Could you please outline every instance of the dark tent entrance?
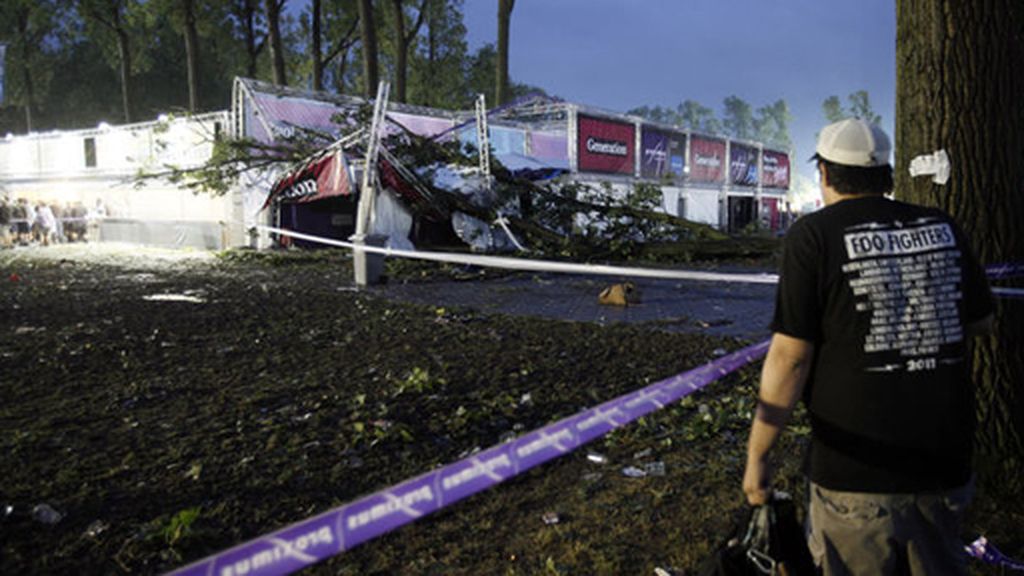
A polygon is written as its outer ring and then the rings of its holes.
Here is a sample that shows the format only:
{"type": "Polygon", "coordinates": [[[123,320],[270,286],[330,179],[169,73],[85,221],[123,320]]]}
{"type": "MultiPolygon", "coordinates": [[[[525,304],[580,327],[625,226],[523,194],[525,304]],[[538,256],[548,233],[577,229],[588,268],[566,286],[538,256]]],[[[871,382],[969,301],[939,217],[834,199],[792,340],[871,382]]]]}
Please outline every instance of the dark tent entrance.
{"type": "MultiPolygon", "coordinates": [[[[315,236],[343,241],[347,241],[354,234],[357,209],[357,195],[347,195],[345,196],[335,196],[309,202],[297,203],[281,203],[276,206],[279,216],[279,228],[292,230],[315,236]]],[[[283,236],[279,239],[282,245],[292,245],[304,248],[323,248],[323,244],[283,236]]]]}
{"type": "Polygon", "coordinates": [[[753,197],[740,197],[734,196],[728,198],[729,214],[729,232],[737,232],[747,227],[755,218],[757,214],[755,200],[753,197]]]}

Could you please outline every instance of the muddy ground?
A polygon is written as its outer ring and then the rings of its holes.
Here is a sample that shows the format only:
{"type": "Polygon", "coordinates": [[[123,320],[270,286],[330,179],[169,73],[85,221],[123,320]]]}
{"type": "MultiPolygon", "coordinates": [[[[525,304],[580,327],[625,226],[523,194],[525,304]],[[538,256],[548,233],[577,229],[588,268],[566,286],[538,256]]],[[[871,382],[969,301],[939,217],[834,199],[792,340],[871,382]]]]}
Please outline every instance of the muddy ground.
{"type": "MultiPolygon", "coordinates": [[[[688,307],[700,292],[653,285],[650,317],[595,307],[582,300],[600,280],[568,280],[427,267],[393,266],[387,288],[354,290],[349,264],[342,254],[288,255],[211,254],[93,246],[0,251],[0,573],[160,573],[356,498],[607,399],[701,364],[760,335],[764,323],[732,318],[713,301],[689,311],[671,304],[671,295],[685,293],[688,307]],[[559,309],[583,310],[561,320],[559,309]],[[530,301],[547,314],[530,315],[530,301]],[[578,304],[561,301],[577,291],[578,304]],[[502,299],[525,303],[516,310],[502,299]]],[[[653,574],[656,566],[687,574],[725,537],[743,503],[739,488],[745,431],[754,399],[755,366],[576,452],[308,570],[325,574],[653,574]],[[622,468],[663,462],[665,476],[627,477],[622,468]],[[604,465],[587,460],[588,451],[605,456],[604,465]]],[[[1022,504],[983,491],[965,537],[985,533],[1007,553],[1024,555],[1022,504]]],[[[808,432],[799,419],[779,451],[779,487],[802,496],[798,454],[808,432]]],[[[753,315],[764,295],[739,293],[753,315]]]]}

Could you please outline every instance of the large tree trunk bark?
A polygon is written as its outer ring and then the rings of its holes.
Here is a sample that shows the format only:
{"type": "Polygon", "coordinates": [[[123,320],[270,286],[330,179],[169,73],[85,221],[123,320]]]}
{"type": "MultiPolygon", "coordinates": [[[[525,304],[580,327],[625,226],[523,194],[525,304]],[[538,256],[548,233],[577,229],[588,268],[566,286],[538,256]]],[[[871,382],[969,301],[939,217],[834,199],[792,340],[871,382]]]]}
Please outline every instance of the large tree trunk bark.
{"type": "Polygon", "coordinates": [[[198,35],[197,37],[194,0],[182,0],[182,5],[185,25],[184,32],[189,99],[189,112],[194,114],[200,109],[199,96],[199,72],[198,35]]]}
{"type": "MultiPolygon", "coordinates": [[[[917,203],[941,207],[955,217],[965,229],[982,263],[1024,262],[1024,234],[1018,220],[1024,212],[1024,107],[1020,103],[1024,82],[1019,66],[1024,60],[1024,5],[1018,0],[897,0],[897,21],[896,196],[917,203]],[[951,178],[945,186],[936,185],[926,178],[911,179],[906,170],[913,157],[945,148],[952,164],[951,178]]],[[[1011,484],[1012,491],[1024,489],[1024,340],[1024,307],[1020,301],[996,300],[996,335],[979,339],[974,346],[973,376],[978,387],[979,445],[983,477],[1011,484]]]]}
{"type": "Polygon", "coordinates": [[[267,20],[268,37],[270,46],[273,71],[273,83],[280,86],[287,86],[287,81],[282,40],[280,30],[280,13],[283,3],[278,0],[265,0],[265,9],[267,20]]]}
{"type": "Polygon", "coordinates": [[[498,20],[496,78],[495,106],[503,104],[509,99],[509,74],[508,69],[510,20],[515,0],[498,0],[498,20]]]}
{"type": "Polygon", "coordinates": [[[377,59],[377,47],[375,23],[373,16],[373,8],[371,0],[358,0],[358,6],[362,40],[364,91],[367,98],[371,98],[375,96],[379,78],[377,59]]]}
{"type": "Polygon", "coordinates": [[[312,0],[311,5],[311,56],[313,71],[313,89],[319,91],[323,90],[323,69],[321,39],[321,0],[312,0]]]}

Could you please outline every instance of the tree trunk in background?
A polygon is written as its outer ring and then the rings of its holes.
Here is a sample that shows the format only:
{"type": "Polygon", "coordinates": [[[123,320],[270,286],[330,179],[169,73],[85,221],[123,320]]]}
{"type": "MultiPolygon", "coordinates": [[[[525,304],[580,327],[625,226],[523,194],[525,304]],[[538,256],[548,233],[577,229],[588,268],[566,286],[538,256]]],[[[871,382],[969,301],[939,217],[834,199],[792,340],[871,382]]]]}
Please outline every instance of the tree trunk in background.
{"type": "Polygon", "coordinates": [[[194,0],[182,0],[182,9],[184,13],[184,30],[186,54],[186,61],[189,97],[189,112],[194,114],[200,110],[199,95],[199,75],[198,68],[199,56],[198,51],[199,47],[197,33],[194,0]]]}
{"type": "Polygon", "coordinates": [[[379,80],[377,57],[377,49],[376,32],[373,11],[372,0],[358,0],[358,6],[362,40],[364,91],[367,98],[374,98],[379,80]]]}
{"type": "Polygon", "coordinates": [[[411,45],[423,23],[427,7],[427,0],[423,0],[419,7],[418,18],[407,32],[405,26],[405,17],[403,7],[403,0],[391,0],[392,8],[394,14],[395,58],[395,102],[406,102],[407,94],[408,52],[411,45]]]}
{"type": "Polygon", "coordinates": [[[313,89],[319,91],[323,91],[323,63],[321,59],[322,50],[321,43],[321,0],[312,0],[311,5],[311,57],[313,69],[313,89]]]}
{"type": "Polygon", "coordinates": [[[17,14],[18,22],[18,30],[21,41],[22,54],[21,63],[24,95],[24,107],[26,123],[26,133],[33,131],[33,121],[35,97],[34,85],[32,81],[31,56],[29,21],[29,11],[26,7],[17,14]]]}
{"type": "Polygon", "coordinates": [[[273,81],[275,85],[283,86],[287,86],[287,81],[282,40],[280,30],[280,15],[284,2],[277,0],[265,0],[265,9],[267,20],[267,30],[271,53],[273,72],[273,81]]]}
{"type": "Polygon", "coordinates": [[[243,0],[239,8],[241,13],[239,18],[242,20],[247,59],[246,68],[247,77],[255,79],[257,72],[257,64],[259,53],[262,51],[263,43],[257,40],[256,26],[257,8],[257,4],[258,0],[243,0]]]}
{"type": "Polygon", "coordinates": [[[498,5],[497,61],[496,68],[496,79],[495,106],[502,105],[508,100],[509,84],[508,62],[509,56],[509,36],[511,12],[514,6],[514,0],[499,0],[498,5]]]}
{"type": "MultiPolygon", "coordinates": [[[[1024,212],[1024,108],[1020,101],[1024,85],[1019,63],[1024,62],[1024,4],[1017,0],[897,0],[896,197],[946,210],[963,226],[983,264],[1024,261],[1024,232],[1019,221],[1024,212]],[[911,158],[945,148],[952,164],[950,181],[942,187],[925,178],[911,179],[907,171],[911,158]]],[[[1008,299],[996,299],[996,330],[994,336],[976,339],[972,373],[978,388],[978,443],[982,477],[1015,492],[1024,488],[1024,303],[1008,299]]]]}
{"type": "Polygon", "coordinates": [[[132,106],[131,73],[131,52],[129,42],[128,34],[122,27],[118,27],[115,32],[117,39],[117,44],[120,62],[120,72],[122,99],[122,103],[125,123],[131,123],[133,119],[132,106]]]}

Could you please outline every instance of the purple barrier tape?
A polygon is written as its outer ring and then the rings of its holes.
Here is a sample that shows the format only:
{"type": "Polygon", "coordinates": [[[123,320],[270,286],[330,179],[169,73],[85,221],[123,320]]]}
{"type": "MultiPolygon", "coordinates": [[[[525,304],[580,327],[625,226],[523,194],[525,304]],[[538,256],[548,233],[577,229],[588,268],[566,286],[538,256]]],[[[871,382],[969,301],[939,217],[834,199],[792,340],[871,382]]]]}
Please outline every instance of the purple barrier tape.
{"type": "Polygon", "coordinates": [[[999,264],[987,266],[985,270],[987,275],[990,279],[1003,279],[1024,276],[1024,264],[1015,264],[1006,263],[1002,264],[999,264]]]}
{"type": "Polygon", "coordinates": [[[722,357],[700,367],[655,383],[473,455],[311,518],[213,555],[170,573],[174,575],[258,576],[287,574],[342,552],[517,475],[533,467],[568,453],[590,441],[704,387],[715,380],[765,355],[769,344],[767,340],[722,357]]]}
{"type": "Polygon", "coordinates": [[[991,289],[994,296],[1005,298],[1024,298],[1024,289],[1020,288],[991,287],[991,289]]]}
{"type": "Polygon", "coordinates": [[[1017,571],[1024,571],[1024,563],[1020,562],[1008,557],[988,542],[986,537],[982,536],[970,544],[965,547],[966,553],[970,556],[990,564],[1007,568],[1017,571]]]}

